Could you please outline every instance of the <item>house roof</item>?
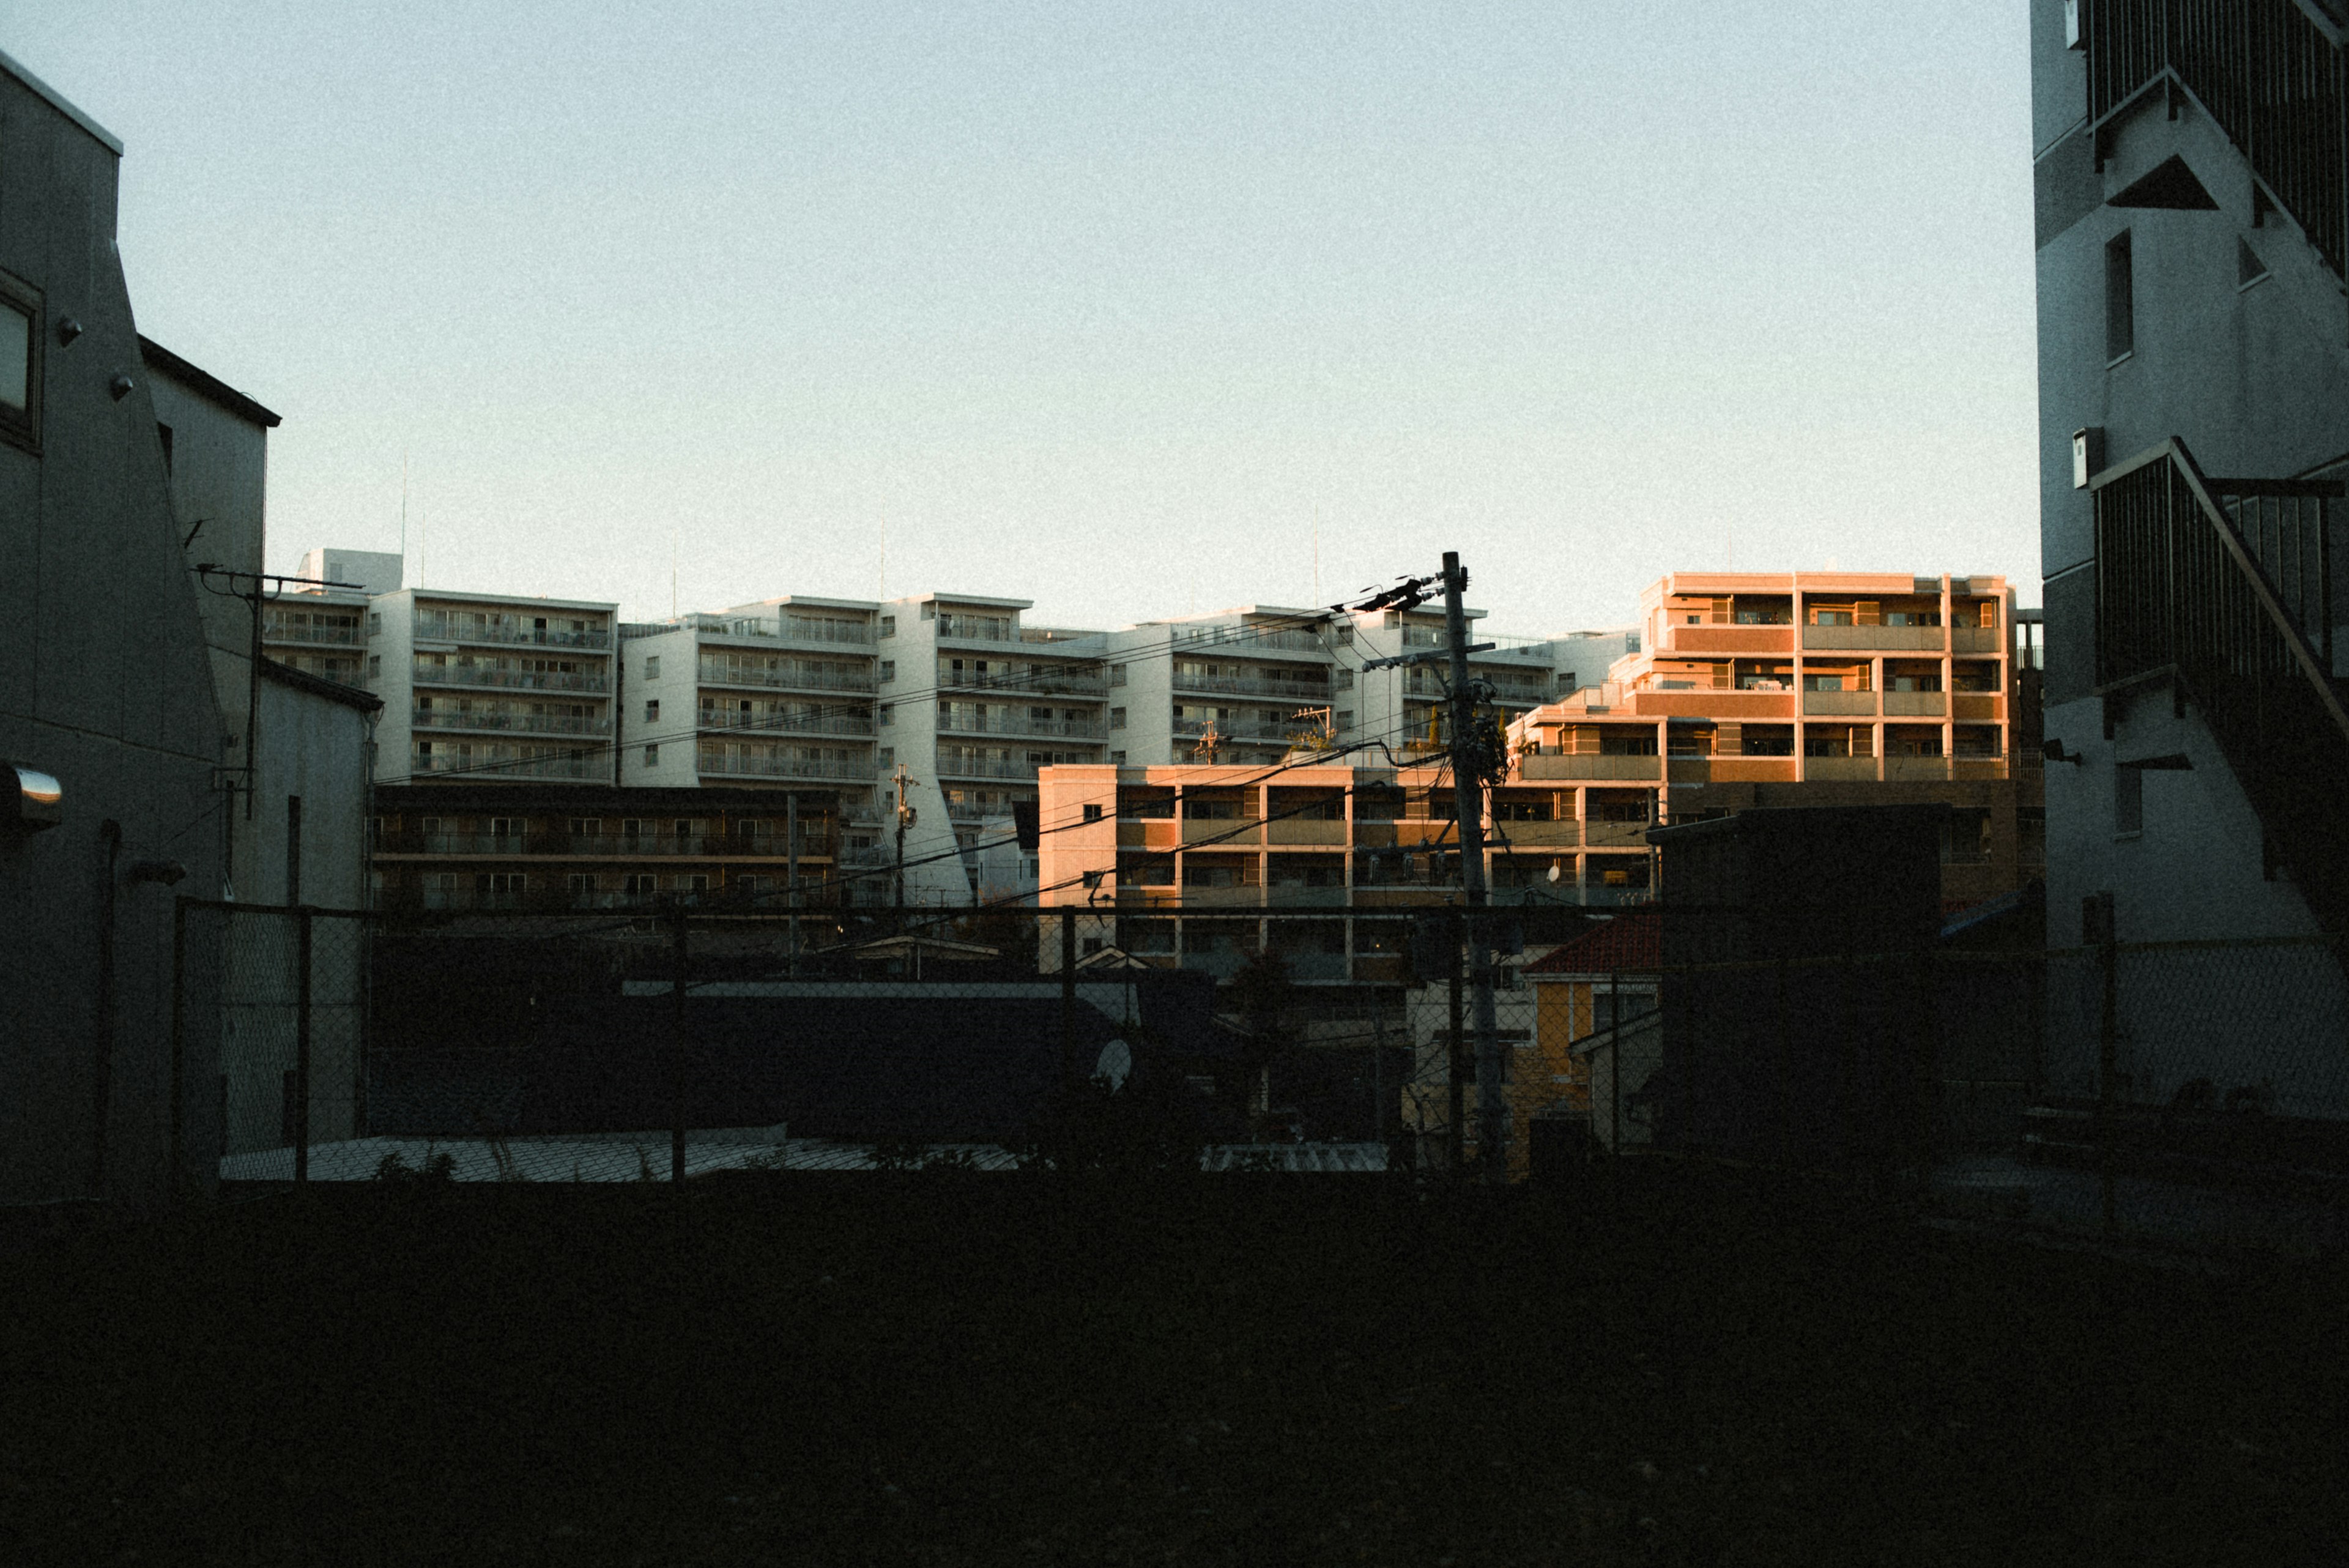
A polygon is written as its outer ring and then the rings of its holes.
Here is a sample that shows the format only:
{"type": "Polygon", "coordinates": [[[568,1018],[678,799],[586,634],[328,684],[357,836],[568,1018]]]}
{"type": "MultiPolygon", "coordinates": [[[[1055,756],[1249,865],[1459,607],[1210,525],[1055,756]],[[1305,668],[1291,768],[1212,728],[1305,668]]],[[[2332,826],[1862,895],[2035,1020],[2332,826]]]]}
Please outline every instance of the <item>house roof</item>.
{"type": "Polygon", "coordinates": [[[1653,970],[1661,966],[1661,909],[1648,905],[1619,915],[1568,941],[1543,958],[1524,967],[1528,976],[1601,974],[1623,971],[1653,970]]]}
{"type": "Polygon", "coordinates": [[[151,369],[160,371],[232,412],[264,428],[275,428],[282,423],[281,416],[209,373],[141,334],[139,338],[143,361],[151,369]]]}

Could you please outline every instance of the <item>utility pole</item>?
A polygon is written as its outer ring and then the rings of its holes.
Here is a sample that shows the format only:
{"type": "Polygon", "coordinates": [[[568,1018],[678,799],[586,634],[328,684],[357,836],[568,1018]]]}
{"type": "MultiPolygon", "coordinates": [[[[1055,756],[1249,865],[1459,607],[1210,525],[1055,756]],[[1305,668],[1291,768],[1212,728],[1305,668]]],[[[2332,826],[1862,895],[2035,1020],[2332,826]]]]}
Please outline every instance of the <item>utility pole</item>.
{"type": "Polygon", "coordinates": [[[895,768],[894,778],[896,797],[895,815],[895,854],[894,901],[901,920],[905,903],[905,839],[907,829],[916,820],[916,810],[907,803],[906,793],[910,781],[905,763],[899,763],[895,768]]]}
{"type": "Polygon", "coordinates": [[[1484,859],[1484,788],[1482,739],[1475,726],[1475,702],[1468,662],[1467,624],[1462,601],[1468,577],[1455,552],[1444,553],[1443,573],[1450,669],[1450,697],[1455,817],[1466,906],[1466,933],[1475,1032],[1479,1167],[1486,1182],[1505,1182],[1508,1175],[1505,1144],[1509,1122],[1502,1087],[1503,1064],[1498,1040],[1491,950],[1484,913],[1487,901],[1484,859]]]}

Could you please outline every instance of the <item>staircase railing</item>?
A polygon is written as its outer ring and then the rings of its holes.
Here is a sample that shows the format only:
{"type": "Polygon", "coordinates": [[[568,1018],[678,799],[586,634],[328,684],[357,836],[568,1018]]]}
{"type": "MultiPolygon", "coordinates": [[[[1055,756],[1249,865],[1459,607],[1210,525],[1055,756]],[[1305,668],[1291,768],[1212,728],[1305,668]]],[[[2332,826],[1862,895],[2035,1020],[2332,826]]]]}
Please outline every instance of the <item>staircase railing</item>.
{"type": "Polygon", "coordinates": [[[2093,479],[2096,541],[2096,679],[2109,703],[2128,688],[2160,678],[2195,702],[2261,819],[2270,847],[2328,929],[2349,930],[2349,715],[2332,674],[2329,535],[2332,514],[2344,489],[2339,482],[2206,479],[2182,441],[2173,439],[2093,479]]]}
{"type": "Polygon", "coordinates": [[[2104,127],[2165,78],[2185,88],[2240,149],[2274,203],[2295,221],[2337,275],[2349,271],[2349,76],[2341,47],[2295,0],[2081,0],[2081,18],[2088,76],[2089,119],[2102,161],[2104,127]]]}

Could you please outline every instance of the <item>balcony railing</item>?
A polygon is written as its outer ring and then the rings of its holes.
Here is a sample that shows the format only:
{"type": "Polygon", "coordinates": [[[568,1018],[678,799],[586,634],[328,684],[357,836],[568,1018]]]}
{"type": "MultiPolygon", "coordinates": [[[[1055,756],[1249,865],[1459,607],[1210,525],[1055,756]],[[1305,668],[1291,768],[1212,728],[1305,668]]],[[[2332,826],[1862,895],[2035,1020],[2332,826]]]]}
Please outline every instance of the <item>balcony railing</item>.
{"type": "Polygon", "coordinates": [[[706,709],[697,714],[697,727],[704,732],[869,736],[874,733],[874,721],[869,713],[843,712],[811,715],[743,715],[706,709]]]}
{"type": "Polygon", "coordinates": [[[870,668],[843,664],[780,663],[772,666],[761,664],[732,664],[705,659],[699,663],[697,679],[699,684],[781,690],[834,691],[866,692],[875,691],[875,674],[870,668]]]}
{"type": "Polygon", "coordinates": [[[608,690],[608,678],[601,672],[555,672],[511,670],[476,666],[429,666],[419,661],[413,669],[414,684],[583,692],[602,692],[608,690]]]}
{"type": "Polygon", "coordinates": [[[1806,625],[1802,628],[1802,647],[1806,649],[1837,650],[1919,650],[1940,651],[1947,647],[1946,628],[1939,626],[1831,625],[1806,625]]]}
{"type": "Polygon", "coordinates": [[[1333,693],[1328,685],[1256,678],[1216,676],[1183,672],[1178,664],[1172,683],[1175,691],[1249,696],[1315,703],[1329,703],[1333,693]]]}
{"type": "Polygon", "coordinates": [[[1220,740],[1227,742],[1257,742],[1284,744],[1319,732],[1319,726],[1317,722],[1301,719],[1282,722],[1236,723],[1226,725],[1206,720],[1183,719],[1172,722],[1171,733],[1176,740],[1192,741],[1203,738],[1212,726],[1220,740]]]}
{"type": "Polygon", "coordinates": [[[1325,651],[1327,646],[1319,634],[1308,629],[1277,629],[1252,625],[1181,628],[1174,638],[1176,649],[1237,645],[1268,649],[1290,649],[1301,651],[1325,651]]]}
{"type": "Polygon", "coordinates": [[[820,646],[869,646],[873,640],[872,628],[862,621],[803,616],[761,617],[732,617],[697,615],[686,618],[692,627],[706,635],[820,646]]]}
{"type": "Polygon", "coordinates": [[[293,626],[268,619],[264,623],[263,639],[265,644],[299,644],[346,647],[361,646],[365,640],[364,628],[357,623],[347,626],[293,626]]]}
{"type": "Polygon", "coordinates": [[[441,752],[409,758],[410,773],[415,775],[441,774],[461,775],[469,782],[496,782],[507,780],[550,780],[609,781],[613,769],[608,754],[600,748],[589,748],[590,754],[521,759],[481,754],[465,755],[441,752]]]}
{"type": "Polygon", "coordinates": [[[1012,618],[953,613],[937,615],[935,622],[936,638],[941,640],[1009,642],[1020,640],[1019,628],[1012,618]]]}
{"type": "Polygon", "coordinates": [[[415,729],[456,730],[477,732],[537,733],[601,737],[612,732],[608,718],[575,718],[560,716],[460,711],[434,709],[419,711],[411,716],[415,729]]]}
{"type": "Polygon", "coordinates": [[[1656,781],[1661,777],[1661,759],[1655,755],[1616,755],[1595,753],[1547,753],[1521,757],[1518,775],[1524,779],[1656,781]]]}
{"type": "Polygon", "coordinates": [[[705,775],[792,778],[844,782],[870,782],[875,774],[870,759],[815,760],[766,756],[715,753],[703,752],[697,754],[697,771],[705,775]]]}
{"type": "Polygon", "coordinates": [[[1031,781],[1037,777],[1037,764],[989,759],[980,760],[957,757],[948,749],[941,748],[936,769],[941,777],[997,779],[1031,781]]]}
{"type": "Polygon", "coordinates": [[[1105,738],[1105,727],[1100,720],[1033,719],[993,714],[983,716],[959,715],[941,710],[936,722],[939,732],[957,734],[1028,736],[1097,740],[1105,738]]]}
{"type": "MultiPolygon", "coordinates": [[[[426,833],[413,830],[381,834],[373,846],[374,854],[388,856],[459,856],[497,857],[557,857],[616,859],[652,857],[787,858],[789,854],[782,834],[678,836],[667,833],[572,835],[567,833],[485,834],[426,833]]],[[[803,826],[799,854],[803,858],[827,858],[829,842],[821,832],[812,833],[803,826]]]]}
{"type": "Polygon", "coordinates": [[[1001,691],[1040,695],[1104,696],[1108,691],[1106,675],[1097,670],[1038,668],[1034,670],[979,672],[956,671],[942,663],[936,680],[940,688],[960,691],[1001,691]]]}
{"type": "Polygon", "coordinates": [[[473,621],[419,613],[415,624],[416,639],[505,646],[540,646],[595,649],[611,647],[611,633],[605,629],[557,629],[473,621]]]}
{"type": "Polygon", "coordinates": [[[1812,715],[1872,717],[1878,713],[1877,694],[1873,691],[1824,690],[1806,690],[1802,694],[1804,714],[1812,715]]]}
{"type": "Polygon", "coordinates": [[[1942,716],[1947,709],[1946,694],[1940,691],[1888,691],[1882,694],[1883,713],[1888,717],[1942,716]]]}

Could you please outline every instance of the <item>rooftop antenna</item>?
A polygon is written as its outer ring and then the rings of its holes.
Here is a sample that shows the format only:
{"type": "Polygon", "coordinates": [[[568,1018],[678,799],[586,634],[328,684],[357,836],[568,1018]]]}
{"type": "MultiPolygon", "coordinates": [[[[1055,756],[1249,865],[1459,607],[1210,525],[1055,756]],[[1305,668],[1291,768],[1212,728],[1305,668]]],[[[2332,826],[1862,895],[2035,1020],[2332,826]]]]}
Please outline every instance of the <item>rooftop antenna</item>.
{"type": "Polygon", "coordinates": [[[676,535],[673,529],[672,537],[672,620],[678,619],[678,555],[676,535]]]}
{"type": "Polygon", "coordinates": [[[403,568],[405,573],[408,553],[409,475],[409,453],[404,451],[402,464],[402,495],[400,519],[401,533],[400,536],[403,568]]]}
{"type": "Polygon", "coordinates": [[[886,529],[885,508],[880,511],[879,529],[878,599],[887,600],[886,585],[886,529]]]}
{"type": "Polygon", "coordinates": [[[1312,519],[1312,603],[1318,606],[1321,601],[1321,581],[1319,542],[1319,506],[1317,501],[1313,507],[1312,519]]]}

